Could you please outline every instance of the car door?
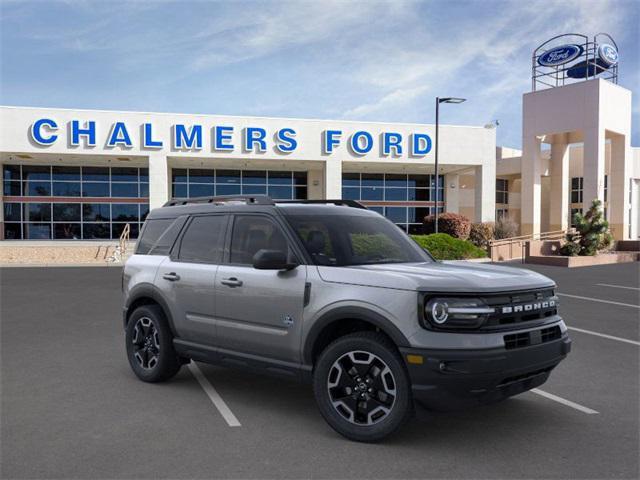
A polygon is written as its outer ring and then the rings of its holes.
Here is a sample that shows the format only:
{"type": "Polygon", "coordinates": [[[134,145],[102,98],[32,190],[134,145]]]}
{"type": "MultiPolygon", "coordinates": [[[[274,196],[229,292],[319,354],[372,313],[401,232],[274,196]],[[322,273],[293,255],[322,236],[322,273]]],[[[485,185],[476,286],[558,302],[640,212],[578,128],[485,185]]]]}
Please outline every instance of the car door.
{"type": "Polygon", "coordinates": [[[216,283],[216,312],[218,344],[223,349],[285,361],[299,363],[300,359],[299,349],[303,315],[306,274],[306,266],[302,265],[290,270],[258,270],[251,265],[254,254],[261,249],[281,250],[287,252],[291,260],[296,257],[292,240],[276,219],[268,215],[250,214],[234,214],[224,263],[219,267],[216,283]]]}
{"type": "Polygon", "coordinates": [[[171,306],[174,323],[178,335],[181,339],[211,346],[215,343],[216,332],[215,325],[215,278],[222,256],[229,217],[223,214],[194,215],[188,222],[181,237],[174,246],[171,256],[160,265],[156,282],[171,306]]]}

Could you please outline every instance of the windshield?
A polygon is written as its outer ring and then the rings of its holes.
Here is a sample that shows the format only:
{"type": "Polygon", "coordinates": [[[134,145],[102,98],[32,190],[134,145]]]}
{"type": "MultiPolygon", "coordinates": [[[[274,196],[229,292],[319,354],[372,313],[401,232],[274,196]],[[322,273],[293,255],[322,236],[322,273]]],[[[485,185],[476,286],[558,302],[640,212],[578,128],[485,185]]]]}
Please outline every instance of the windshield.
{"type": "Polygon", "coordinates": [[[343,266],[394,263],[432,262],[431,257],[395,225],[380,215],[334,215],[312,214],[308,215],[294,214],[286,216],[304,245],[316,265],[343,266]]]}

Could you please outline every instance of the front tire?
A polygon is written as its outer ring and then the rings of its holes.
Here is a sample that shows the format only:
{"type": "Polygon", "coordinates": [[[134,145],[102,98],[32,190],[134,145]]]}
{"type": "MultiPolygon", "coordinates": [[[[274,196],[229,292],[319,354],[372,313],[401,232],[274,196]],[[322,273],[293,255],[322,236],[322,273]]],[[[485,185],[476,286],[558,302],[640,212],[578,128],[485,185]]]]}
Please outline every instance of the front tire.
{"type": "Polygon", "coordinates": [[[375,332],[357,332],[337,339],[322,352],[315,367],[313,381],[315,398],[322,416],[332,428],[342,435],[352,440],[364,442],[376,442],[390,435],[402,426],[412,414],[413,408],[410,383],[406,369],[396,348],[386,336],[375,332]]]}
{"type": "Polygon", "coordinates": [[[131,315],[127,324],[125,337],[128,361],[133,371],[140,380],[153,383],[165,381],[175,376],[180,369],[181,364],[173,346],[173,337],[162,309],[156,305],[145,305],[135,309],[131,315]]]}

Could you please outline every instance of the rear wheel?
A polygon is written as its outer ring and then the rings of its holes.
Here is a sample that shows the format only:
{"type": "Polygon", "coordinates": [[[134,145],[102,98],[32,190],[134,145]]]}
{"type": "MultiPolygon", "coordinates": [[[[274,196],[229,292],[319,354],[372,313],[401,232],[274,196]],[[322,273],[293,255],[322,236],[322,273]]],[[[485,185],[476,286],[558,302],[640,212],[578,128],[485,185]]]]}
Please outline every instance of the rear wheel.
{"type": "Polygon", "coordinates": [[[173,347],[173,337],[162,309],[156,305],[144,305],[136,309],[131,315],[126,328],[126,343],[127,355],[131,368],[139,379],[148,382],[159,382],[167,380],[174,376],[180,369],[181,363],[173,347]]]}
{"type": "Polygon", "coordinates": [[[386,336],[373,332],[359,332],[339,338],[328,346],[320,355],[314,371],[314,392],[321,414],[333,429],[347,438],[358,441],[371,442],[381,440],[395,431],[409,418],[413,409],[409,379],[401,358],[395,347],[386,336]]]}

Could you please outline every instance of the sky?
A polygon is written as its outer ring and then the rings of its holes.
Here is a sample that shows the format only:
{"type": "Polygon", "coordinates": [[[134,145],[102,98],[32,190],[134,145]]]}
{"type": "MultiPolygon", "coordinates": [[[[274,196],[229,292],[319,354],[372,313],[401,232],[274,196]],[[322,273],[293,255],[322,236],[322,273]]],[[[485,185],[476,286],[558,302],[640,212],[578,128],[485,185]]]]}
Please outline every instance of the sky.
{"type": "Polygon", "coordinates": [[[0,105],[117,110],[420,123],[434,123],[434,97],[458,96],[469,99],[461,105],[444,105],[441,110],[441,123],[480,126],[498,119],[497,144],[520,148],[522,95],[531,90],[531,53],[538,45],[557,34],[573,32],[592,36],[599,32],[609,32],[620,46],[619,83],[634,92],[632,145],[640,146],[640,2],[636,0],[570,0],[374,1],[152,1],[83,0],[49,1],[0,0],[0,105]]]}

